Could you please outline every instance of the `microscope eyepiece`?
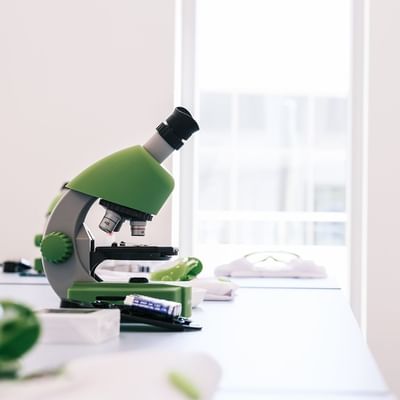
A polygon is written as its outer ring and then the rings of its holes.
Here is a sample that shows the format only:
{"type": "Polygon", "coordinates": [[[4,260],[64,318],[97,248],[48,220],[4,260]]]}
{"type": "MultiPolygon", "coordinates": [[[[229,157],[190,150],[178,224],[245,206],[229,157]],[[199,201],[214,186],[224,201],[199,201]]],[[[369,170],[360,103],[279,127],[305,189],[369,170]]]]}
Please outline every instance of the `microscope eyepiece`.
{"type": "Polygon", "coordinates": [[[193,118],[189,111],[182,107],[176,107],[172,114],[166,119],[167,124],[162,123],[156,128],[161,137],[173,148],[177,150],[182,147],[185,141],[190,138],[193,133],[199,130],[199,127],[197,123],[193,118]]]}
{"type": "Polygon", "coordinates": [[[199,127],[197,123],[193,118],[189,111],[182,107],[177,107],[167,119],[166,117],[166,123],[162,123],[156,128],[157,132],[142,146],[161,164],[173,151],[181,148],[186,140],[195,132],[199,130],[199,127]]]}

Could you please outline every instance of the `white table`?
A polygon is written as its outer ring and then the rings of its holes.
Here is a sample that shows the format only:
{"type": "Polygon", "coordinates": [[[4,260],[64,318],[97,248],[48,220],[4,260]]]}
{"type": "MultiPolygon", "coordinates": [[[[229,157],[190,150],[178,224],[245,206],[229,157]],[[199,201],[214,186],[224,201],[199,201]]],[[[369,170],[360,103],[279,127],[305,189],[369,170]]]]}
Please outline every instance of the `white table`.
{"type": "Polygon", "coordinates": [[[58,297],[52,289],[45,277],[22,277],[17,273],[6,273],[0,272],[0,299],[13,299],[24,303],[34,308],[40,308],[59,307],[60,301],[58,297]]]}
{"type": "MultiPolygon", "coordinates": [[[[373,359],[364,342],[355,320],[339,289],[299,289],[297,279],[293,288],[267,288],[263,287],[241,288],[234,302],[206,302],[193,312],[193,319],[203,324],[203,331],[196,332],[121,332],[120,338],[101,345],[39,345],[25,358],[24,367],[26,371],[57,366],[69,360],[88,355],[111,352],[151,348],[156,349],[196,350],[209,352],[222,365],[223,375],[217,399],[318,399],[389,399],[390,394],[373,359]]],[[[36,284],[24,286],[24,296],[29,298],[31,290],[36,291],[42,285],[36,284]]],[[[0,296],[5,286],[13,287],[0,282],[0,296]]]]}

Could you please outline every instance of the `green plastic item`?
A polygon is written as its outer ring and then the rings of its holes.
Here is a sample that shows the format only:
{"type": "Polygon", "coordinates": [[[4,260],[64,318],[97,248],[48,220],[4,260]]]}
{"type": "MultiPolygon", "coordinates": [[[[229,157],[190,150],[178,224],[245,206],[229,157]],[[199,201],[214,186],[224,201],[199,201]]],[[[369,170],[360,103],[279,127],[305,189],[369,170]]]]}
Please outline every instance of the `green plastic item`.
{"type": "Polygon", "coordinates": [[[63,232],[52,232],[43,238],[40,249],[43,256],[47,261],[57,264],[58,263],[62,263],[68,260],[72,254],[73,250],[73,246],[71,238],[63,232]]]}
{"type": "Polygon", "coordinates": [[[68,299],[83,302],[93,302],[97,300],[109,301],[115,304],[122,304],[126,296],[133,294],[137,294],[178,302],[182,304],[182,317],[190,317],[192,309],[191,304],[191,287],[185,287],[167,284],[137,283],[94,282],[76,282],[68,290],[67,295],[68,299]]]}
{"type": "Polygon", "coordinates": [[[185,395],[189,399],[194,400],[198,400],[202,397],[199,390],[192,381],[183,374],[179,372],[175,371],[171,371],[168,375],[168,379],[173,386],[185,395]]]}
{"type": "Polygon", "coordinates": [[[40,334],[40,323],[34,312],[29,307],[10,301],[0,301],[0,378],[8,378],[16,376],[17,370],[19,366],[18,359],[34,346],[40,334]]]}
{"type": "Polygon", "coordinates": [[[202,264],[200,260],[193,257],[182,259],[178,264],[171,267],[151,273],[150,279],[154,281],[188,281],[194,279],[202,270],[202,264]]]}
{"type": "Polygon", "coordinates": [[[92,196],[99,198],[130,208],[151,214],[157,214],[174,188],[174,181],[171,175],[141,146],[135,146],[119,151],[97,162],[85,170],[66,185],[70,189],[92,196]]]}

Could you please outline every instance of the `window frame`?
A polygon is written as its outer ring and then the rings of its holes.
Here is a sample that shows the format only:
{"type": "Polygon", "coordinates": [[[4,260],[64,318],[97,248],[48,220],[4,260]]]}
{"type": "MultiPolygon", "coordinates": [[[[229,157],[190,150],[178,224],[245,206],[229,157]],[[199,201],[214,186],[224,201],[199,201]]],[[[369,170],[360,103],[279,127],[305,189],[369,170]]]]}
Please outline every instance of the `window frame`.
{"type": "MultiPolygon", "coordinates": [[[[365,30],[366,24],[366,9],[365,0],[351,0],[352,13],[351,42],[351,79],[349,100],[349,150],[348,176],[346,201],[347,205],[347,226],[346,230],[348,253],[349,295],[351,307],[358,322],[365,331],[366,317],[366,262],[365,258],[366,250],[365,196],[366,188],[366,161],[365,157],[367,142],[365,132],[365,112],[366,108],[364,95],[366,82],[365,59],[365,45],[367,37],[365,30]]],[[[180,75],[176,79],[179,83],[176,93],[176,99],[196,112],[195,91],[196,18],[196,0],[176,0],[178,34],[177,35],[177,64],[180,75]]],[[[193,253],[194,225],[186,221],[193,221],[197,195],[193,179],[195,172],[195,145],[196,137],[192,142],[187,144],[181,153],[178,165],[179,171],[179,195],[176,204],[174,215],[179,222],[175,230],[179,243],[181,254],[187,256],[193,253]]]]}

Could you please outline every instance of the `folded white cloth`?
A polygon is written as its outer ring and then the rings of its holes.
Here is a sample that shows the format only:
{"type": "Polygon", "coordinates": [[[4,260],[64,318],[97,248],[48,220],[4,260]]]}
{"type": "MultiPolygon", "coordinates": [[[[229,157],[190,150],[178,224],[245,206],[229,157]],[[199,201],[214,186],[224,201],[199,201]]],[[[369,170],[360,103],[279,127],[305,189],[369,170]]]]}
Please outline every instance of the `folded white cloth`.
{"type": "Polygon", "coordinates": [[[214,277],[210,277],[208,278],[197,278],[189,282],[193,288],[201,288],[206,290],[204,300],[215,301],[228,301],[233,299],[236,291],[239,286],[227,279],[214,277]]]}
{"type": "Polygon", "coordinates": [[[204,353],[165,351],[135,351],[82,358],[67,364],[58,375],[33,378],[27,380],[3,381],[0,385],[1,398],[17,400],[36,400],[41,399],[74,400],[78,399],[99,400],[107,400],[120,397],[124,398],[128,393],[132,393],[132,398],[144,400],[160,399],[173,400],[181,400],[185,398],[211,399],[215,395],[221,375],[221,369],[218,363],[211,357],[204,353]]]}
{"type": "Polygon", "coordinates": [[[326,278],[327,274],[324,267],[316,264],[310,260],[304,260],[300,258],[295,258],[287,262],[279,261],[272,257],[266,257],[263,261],[257,262],[251,262],[248,256],[246,256],[235,260],[228,264],[226,264],[216,267],[215,272],[215,276],[236,277],[254,277],[277,278],[326,278]]]}

